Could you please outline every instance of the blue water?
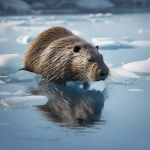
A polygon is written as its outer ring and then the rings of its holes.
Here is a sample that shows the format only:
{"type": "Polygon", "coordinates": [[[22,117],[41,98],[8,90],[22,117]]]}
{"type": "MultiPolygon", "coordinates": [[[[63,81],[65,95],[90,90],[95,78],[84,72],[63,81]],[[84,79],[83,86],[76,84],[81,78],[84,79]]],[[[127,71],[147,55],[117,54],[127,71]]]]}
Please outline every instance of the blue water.
{"type": "MultiPolygon", "coordinates": [[[[18,101],[10,103],[8,100],[9,107],[0,104],[0,150],[7,150],[58,149],[86,149],[127,150],[150,150],[150,74],[135,74],[141,77],[130,84],[126,82],[117,84],[113,82],[112,83],[102,82],[91,83],[91,88],[85,91],[82,88],[75,84],[64,87],[55,85],[45,86],[45,84],[36,83],[34,86],[29,83],[11,82],[13,83],[0,84],[0,92],[4,92],[15,93],[20,90],[30,95],[42,95],[48,98],[46,100],[36,101],[19,101],[19,99],[25,96],[17,96],[5,94],[0,95],[0,103],[7,98],[15,97],[18,101]],[[53,104],[55,110],[58,105],[59,110],[51,113],[35,107],[45,105],[48,101],[51,106],[53,99],[59,102],[53,104]],[[130,91],[130,89],[142,89],[142,91],[130,91]],[[73,106],[67,105],[67,102],[71,103],[73,106]],[[94,113],[91,113],[90,109],[92,109],[94,113]],[[89,109],[84,108],[88,106],[89,109]]],[[[126,14],[122,15],[117,15],[110,17],[104,17],[99,19],[99,22],[92,22],[88,20],[78,19],[83,16],[77,15],[55,16],[54,20],[65,20],[67,23],[58,24],[58,23],[47,25],[46,22],[52,16],[36,16],[44,20],[39,23],[41,24],[17,25],[1,25],[0,38],[9,38],[9,41],[5,42],[0,42],[0,54],[10,54],[17,53],[23,56],[28,46],[15,42],[18,37],[27,35],[36,36],[43,30],[53,26],[63,26],[69,29],[77,30],[81,32],[79,36],[90,42],[92,38],[103,37],[115,38],[119,40],[123,37],[127,37],[142,41],[150,41],[150,28],[150,14],[126,14]],[[14,30],[14,26],[22,27],[19,31],[14,30]],[[143,33],[137,33],[140,28],[144,29],[143,33]],[[111,23],[105,23],[105,21],[109,21],[111,23]]],[[[98,50],[102,54],[107,65],[113,63],[115,68],[120,68],[123,63],[145,60],[150,57],[150,47],[143,47],[145,46],[132,49],[106,50],[98,50]]],[[[11,20],[11,16],[9,17],[0,17],[0,22],[6,22],[11,20]]],[[[30,16],[25,16],[23,17],[18,17],[18,20],[24,20],[30,16]]],[[[113,77],[117,79],[117,75],[113,77]]]]}

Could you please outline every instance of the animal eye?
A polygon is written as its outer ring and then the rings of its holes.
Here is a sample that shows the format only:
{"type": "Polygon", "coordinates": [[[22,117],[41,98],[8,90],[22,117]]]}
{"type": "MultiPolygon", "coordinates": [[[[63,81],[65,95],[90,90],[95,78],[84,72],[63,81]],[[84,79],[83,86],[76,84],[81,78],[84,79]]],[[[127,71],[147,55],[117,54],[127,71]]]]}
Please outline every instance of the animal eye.
{"type": "Polygon", "coordinates": [[[89,60],[87,61],[92,62],[93,60],[93,58],[91,57],[87,59],[89,60]]]}
{"type": "Polygon", "coordinates": [[[99,49],[99,46],[96,46],[97,50],[99,49]]]}

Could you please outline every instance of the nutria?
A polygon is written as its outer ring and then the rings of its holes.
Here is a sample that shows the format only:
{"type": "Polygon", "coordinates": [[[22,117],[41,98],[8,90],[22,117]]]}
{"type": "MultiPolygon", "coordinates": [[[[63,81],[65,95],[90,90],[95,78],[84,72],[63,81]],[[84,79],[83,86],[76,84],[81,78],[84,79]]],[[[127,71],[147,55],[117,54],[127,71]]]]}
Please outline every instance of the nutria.
{"type": "Polygon", "coordinates": [[[103,120],[101,120],[101,113],[104,106],[104,102],[107,97],[107,95],[105,95],[106,91],[105,92],[106,89],[101,92],[102,91],[92,90],[85,91],[80,87],[76,85],[78,84],[69,84],[68,86],[53,84],[54,83],[49,83],[43,80],[39,83],[37,89],[36,87],[32,88],[30,86],[28,90],[31,90],[31,94],[34,95],[53,95],[54,97],[55,98],[50,97],[50,101],[49,99],[46,104],[42,105],[36,106],[40,112],[42,112],[43,116],[47,118],[49,120],[58,123],[62,123],[66,126],[86,126],[92,124],[96,122],[103,122],[103,120]]]}
{"type": "Polygon", "coordinates": [[[25,70],[33,72],[37,74],[41,74],[44,78],[50,82],[60,84],[64,84],[69,81],[81,81],[81,83],[87,83],[91,81],[95,81],[104,80],[107,78],[109,71],[108,67],[107,67],[103,61],[103,57],[102,56],[98,51],[98,46],[95,47],[91,44],[73,34],[72,32],[62,27],[53,27],[45,31],[40,34],[33,40],[24,56],[24,66],[21,70],[25,70]]]}

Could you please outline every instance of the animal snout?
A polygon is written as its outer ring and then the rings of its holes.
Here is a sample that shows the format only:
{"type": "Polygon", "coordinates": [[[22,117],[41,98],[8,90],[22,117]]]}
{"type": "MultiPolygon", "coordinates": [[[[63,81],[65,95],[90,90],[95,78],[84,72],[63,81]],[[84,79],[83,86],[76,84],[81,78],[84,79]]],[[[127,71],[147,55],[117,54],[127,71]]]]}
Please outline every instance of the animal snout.
{"type": "Polygon", "coordinates": [[[108,75],[109,71],[109,69],[104,69],[100,72],[100,76],[104,76],[108,75]]]}

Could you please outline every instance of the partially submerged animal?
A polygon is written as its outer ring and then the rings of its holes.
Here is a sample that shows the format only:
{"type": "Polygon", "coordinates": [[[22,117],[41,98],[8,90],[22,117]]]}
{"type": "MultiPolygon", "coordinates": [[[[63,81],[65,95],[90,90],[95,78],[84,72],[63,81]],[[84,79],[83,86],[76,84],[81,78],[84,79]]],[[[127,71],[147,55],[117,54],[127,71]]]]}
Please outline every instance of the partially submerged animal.
{"type": "Polygon", "coordinates": [[[25,70],[33,72],[37,74],[41,74],[44,78],[45,79],[50,82],[60,84],[66,84],[66,82],[71,81],[81,81],[81,83],[87,83],[91,81],[95,81],[104,80],[107,78],[109,71],[108,67],[104,63],[102,55],[98,52],[98,46],[95,47],[91,44],[73,34],[72,32],[62,27],[53,27],[47,30],[46,30],[37,36],[32,42],[24,56],[24,66],[21,70],[25,70]]]}

